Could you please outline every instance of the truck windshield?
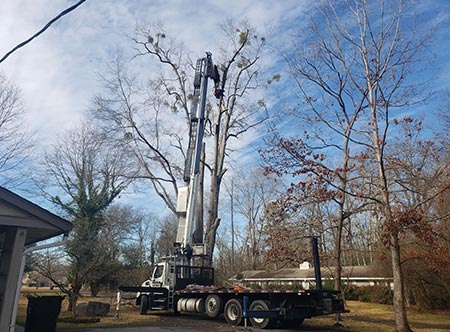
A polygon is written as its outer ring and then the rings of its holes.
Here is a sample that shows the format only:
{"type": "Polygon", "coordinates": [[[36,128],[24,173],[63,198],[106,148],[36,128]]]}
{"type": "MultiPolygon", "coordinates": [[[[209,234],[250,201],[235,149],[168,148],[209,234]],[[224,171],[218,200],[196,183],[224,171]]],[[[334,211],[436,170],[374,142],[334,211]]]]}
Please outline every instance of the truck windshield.
{"type": "Polygon", "coordinates": [[[153,274],[153,278],[158,278],[162,276],[164,267],[161,264],[159,267],[158,265],[153,274]]]}

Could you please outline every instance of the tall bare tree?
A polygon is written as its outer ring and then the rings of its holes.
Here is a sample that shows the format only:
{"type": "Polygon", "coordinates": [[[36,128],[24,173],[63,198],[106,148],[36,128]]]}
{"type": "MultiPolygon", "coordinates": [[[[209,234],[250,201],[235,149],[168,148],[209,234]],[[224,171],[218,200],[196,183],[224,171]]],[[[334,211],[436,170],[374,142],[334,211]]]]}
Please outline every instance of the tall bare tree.
{"type": "Polygon", "coordinates": [[[0,185],[8,187],[14,187],[23,183],[25,177],[22,171],[25,171],[25,166],[30,160],[31,150],[34,144],[31,135],[24,130],[25,126],[24,111],[20,91],[15,85],[8,81],[6,77],[0,73],[0,185]]]}
{"type": "Polygon", "coordinates": [[[388,244],[391,254],[394,285],[394,302],[396,331],[411,332],[406,313],[404,285],[401,262],[400,240],[402,219],[395,215],[392,192],[393,188],[389,185],[386,161],[385,149],[389,140],[389,122],[391,118],[391,112],[397,107],[410,104],[414,97],[413,93],[420,87],[416,84],[412,85],[406,81],[413,64],[417,62],[427,37],[419,34],[415,27],[407,27],[404,23],[404,5],[401,1],[391,4],[382,2],[378,5],[380,10],[378,20],[381,20],[379,26],[371,19],[369,4],[364,1],[352,8],[357,23],[358,33],[347,37],[356,47],[356,52],[360,55],[361,72],[363,79],[358,82],[358,88],[365,97],[368,109],[368,120],[370,127],[367,133],[371,140],[369,151],[374,157],[377,173],[376,185],[377,189],[375,199],[380,209],[385,227],[391,230],[388,235],[388,244]]]}
{"type": "MultiPolygon", "coordinates": [[[[116,62],[111,75],[105,78],[106,94],[96,98],[96,106],[93,110],[92,115],[102,122],[105,130],[116,133],[116,138],[121,141],[125,140],[132,149],[136,160],[141,167],[140,177],[149,180],[155,192],[165,203],[169,209],[175,213],[178,187],[182,182],[190,122],[191,83],[194,78],[194,69],[186,46],[172,40],[159,28],[151,30],[139,29],[139,33],[134,39],[140,60],[147,58],[154,64],[159,64],[160,73],[149,80],[143,89],[140,89],[137,77],[128,73],[121,62],[116,62]]],[[[254,35],[251,29],[245,24],[239,28],[230,21],[224,27],[227,42],[222,44],[226,46],[221,55],[214,58],[221,73],[222,83],[216,94],[219,98],[217,106],[207,103],[206,149],[205,172],[210,172],[210,183],[204,187],[209,189],[207,219],[205,227],[205,239],[206,251],[212,261],[216,233],[220,220],[218,213],[221,181],[226,171],[225,162],[231,141],[238,138],[251,128],[259,124],[265,118],[264,105],[256,100],[251,101],[246,95],[260,86],[257,63],[260,57],[265,40],[254,35]]]]}
{"type": "Polygon", "coordinates": [[[210,171],[210,177],[209,202],[205,233],[205,239],[206,251],[212,261],[217,231],[220,223],[219,212],[219,203],[222,180],[226,170],[225,161],[229,152],[231,152],[230,145],[233,139],[237,139],[249,130],[259,125],[267,119],[263,100],[252,100],[249,95],[263,85],[259,78],[259,69],[258,64],[265,42],[265,38],[257,36],[252,28],[245,24],[238,26],[233,21],[228,21],[223,26],[224,35],[228,33],[229,38],[225,48],[221,49],[220,66],[222,74],[219,100],[216,108],[211,111],[210,118],[211,124],[210,133],[212,141],[212,159],[206,166],[210,171]]]}

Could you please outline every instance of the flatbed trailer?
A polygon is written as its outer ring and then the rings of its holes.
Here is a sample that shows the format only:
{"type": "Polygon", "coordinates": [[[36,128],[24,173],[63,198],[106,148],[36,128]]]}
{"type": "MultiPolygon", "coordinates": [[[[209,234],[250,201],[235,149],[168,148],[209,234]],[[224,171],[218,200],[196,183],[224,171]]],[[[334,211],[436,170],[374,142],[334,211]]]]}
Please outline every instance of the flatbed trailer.
{"type": "Polygon", "coordinates": [[[174,269],[176,282],[173,288],[139,286],[133,287],[120,285],[118,295],[118,306],[123,292],[130,292],[137,293],[136,302],[140,309],[141,314],[145,314],[149,310],[171,310],[175,313],[199,313],[211,318],[216,318],[223,315],[228,323],[232,325],[239,325],[247,317],[252,325],[257,328],[268,328],[278,321],[287,326],[298,327],[303,323],[304,319],[324,315],[342,313],[346,312],[340,292],[332,290],[266,290],[246,289],[239,286],[232,288],[225,288],[212,286],[212,279],[205,278],[201,279],[207,286],[191,283],[193,279],[191,274],[186,271],[202,271],[204,275],[211,275],[207,272],[214,272],[211,268],[184,266],[178,266],[174,269]],[[184,272],[183,276],[180,271],[184,272]]]}
{"type": "Polygon", "coordinates": [[[278,321],[290,326],[300,326],[305,319],[323,315],[346,312],[343,301],[340,296],[340,292],[327,290],[249,290],[238,288],[239,289],[227,288],[185,289],[176,292],[177,312],[198,312],[203,313],[210,317],[217,317],[223,313],[227,322],[232,325],[240,325],[244,316],[248,317],[251,324],[257,328],[266,328],[278,321]]]}

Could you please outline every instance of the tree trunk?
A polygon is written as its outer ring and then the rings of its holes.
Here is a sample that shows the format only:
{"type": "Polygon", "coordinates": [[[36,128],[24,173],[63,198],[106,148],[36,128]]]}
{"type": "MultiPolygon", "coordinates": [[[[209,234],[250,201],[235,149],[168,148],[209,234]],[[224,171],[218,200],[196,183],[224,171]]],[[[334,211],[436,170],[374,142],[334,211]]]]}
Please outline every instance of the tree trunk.
{"type": "MultiPolygon", "coordinates": [[[[400,245],[398,233],[392,232],[390,235],[390,243],[389,247],[391,252],[393,274],[394,292],[394,306],[396,330],[398,332],[411,332],[407,318],[404,291],[404,282],[401,270],[400,245]]],[[[377,124],[376,109],[375,104],[372,104],[372,116],[373,138],[373,146],[376,153],[379,181],[381,189],[381,200],[384,206],[382,210],[385,224],[394,222],[391,207],[388,182],[387,180],[384,156],[379,134],[379,129],[377,124]]],[[[369,94],[369,96],[375,96],[375,94],[369,94]]]]}
{"type": "Polygon", "coordinates": [[[400,249],[399,240],[397,235],[391,235],[391,242],[390,247],[392,262],[393,277],[394,287],[394,297],[393,302],[394,306],[395,316],[396,331],[401,332],[412,332],[407,319],[404,287],[402,271],[401,266],[400,249]]]}
{"type": "Polygon", "coordinates": [[[67,311],[72,312],[73,316],[73,317],[77,317],[77,313],[76,309],[77,303],[79,297],[79,293],[81,288],[81,286],[75,285],[75,287],[71,287],[73,288],[69,290],[68,295],[69,299],[68,300],[68,307],[67,311]]]}
{"type": "Polygon", "coordinates": [[[220,218],[216,218],[213,223],[208,223],[206,232],[205,237],[205,248],[206,253],[208,256],[208,262],[209,266],[212,266],[213,256],[216,239],[216,236],[217,230],[220,224],[220,218]]]}
{"type": "Polygon", "coordinates": [[[209,205],[206,229],[205,240],[206,253],[209,258],[209,264],[212,265],[217,230],[220,224],[220,219],[218,216],[218,212],[221,182],[224,172],[223,168],[227,141],[227,136],[229,128],[230,114],[226,111],[224,112],[220,106],[215,121],[213,139],[213,168],[211,169],[209,205]]]}
{"type": "Polygon", "coordinates": [[[100,285],[99,282],[95,281],[94,281],[90,283],[90,292],[92,297],[96,297],[100,289],[100,285]]]}
{"type": "Polygon", "coordinates": [[[220,148],[219,143],[220,125],[216,123],[216,130],[214,140],[214,148],[213,146],[214,154],[214,160],[213,164],[214,166],[211,171],[210,191],[209,200],[208,215],[206,228],[205,235],[205,244],[206,254],[208,255],[209,265],[212,265],[214,249],[216,240],[216,233],[220,223],[220,219],[218,217],[218,210],[220,189],[221,175],[220,153],[219,150],[220,148]]]}
{"type": "Polygon", "coordinates": [[[342,218],[341,218],[338,225],[335,243],[335,274],[334,278],[335,278],[334,286],[335,290],[340,291],[341,291],[342,270],[341,255],[342,239],[342,232],[343,222],[342,218]]]}

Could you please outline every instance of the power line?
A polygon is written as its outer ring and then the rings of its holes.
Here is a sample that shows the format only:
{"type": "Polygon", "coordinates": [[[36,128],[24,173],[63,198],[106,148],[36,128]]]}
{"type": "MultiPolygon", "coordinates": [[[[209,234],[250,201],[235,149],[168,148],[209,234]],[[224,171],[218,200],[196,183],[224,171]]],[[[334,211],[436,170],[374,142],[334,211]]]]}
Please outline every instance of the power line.
{"type": "Polygon", "coordinates": [[[5,60],[13,53],[30,42],[41,34],[46,30],[55,22],[65,15],[77,8],[79,6],[87,0],[81,0],[77,2],[77,3],[61,12],[61,13],[48,22],[44,27],[35,34],[28,39],[22,42],[16,46],[11,50],[4,55],[0,60],[0,64],[1,63],[5,60]]]}

